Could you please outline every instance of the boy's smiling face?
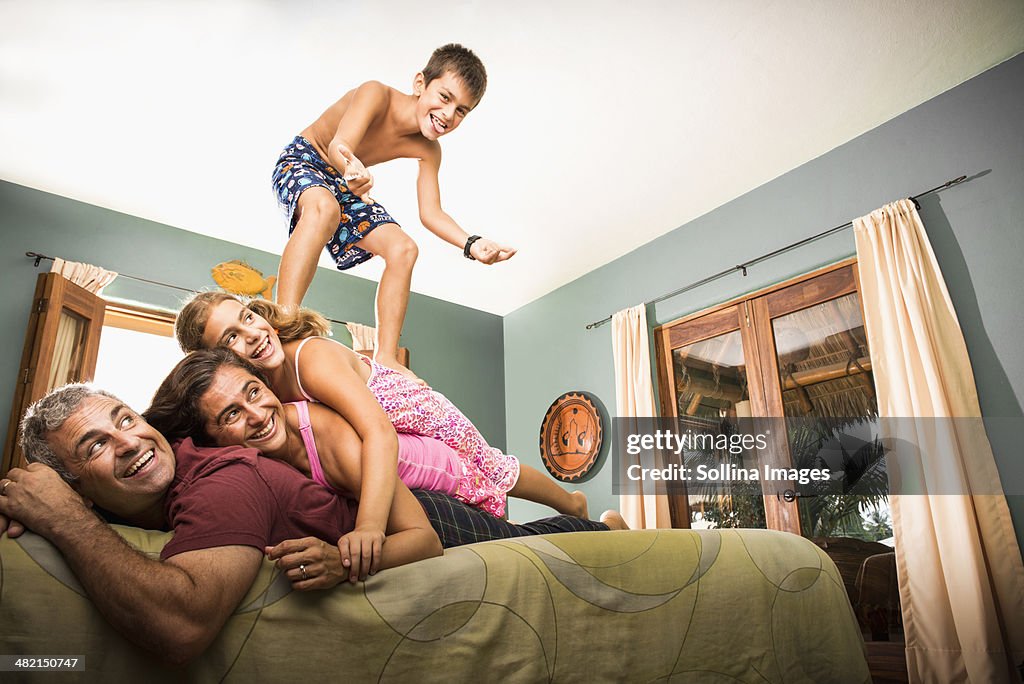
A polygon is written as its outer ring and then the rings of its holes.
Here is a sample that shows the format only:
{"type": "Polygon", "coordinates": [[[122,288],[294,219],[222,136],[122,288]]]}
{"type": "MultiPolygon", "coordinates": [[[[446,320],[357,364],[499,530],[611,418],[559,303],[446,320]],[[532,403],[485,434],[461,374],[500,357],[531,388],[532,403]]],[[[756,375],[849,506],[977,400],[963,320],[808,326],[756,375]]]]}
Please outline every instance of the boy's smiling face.
{"type": "Polygon", "coordinates": [[[460,77],[451,71],[446,71],[426,85],[422,72],[414,78],[414,92],[420,93],[416,108],[417,119],[421,134],[429,140],[434,140],[456,129],[468,113],[475,107],[477,103],[460,77]]]}

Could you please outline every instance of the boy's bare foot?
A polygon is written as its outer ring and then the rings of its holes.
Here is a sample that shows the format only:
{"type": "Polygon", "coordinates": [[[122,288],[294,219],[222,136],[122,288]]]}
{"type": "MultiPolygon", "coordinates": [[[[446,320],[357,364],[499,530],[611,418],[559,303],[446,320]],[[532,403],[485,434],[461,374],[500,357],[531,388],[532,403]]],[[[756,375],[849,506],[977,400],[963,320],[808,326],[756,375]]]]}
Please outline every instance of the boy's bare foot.
{"type": "Polygon", "coordinates": [[[423,386],[427,386],[427,383],[408,368],[402,365],[397,359],[378,355],[373,358],[376,362],[400,373],[404,375],[416,383],[423,386]]]}
{"type": "Polygon", "coordinates": [[[573,502],[572,508],[565,513],[584,519],[589,519],[588,504],[587,497],[582,491],[576,490],[569,494],[573,502]]]}
{"type": "Polygon", "coordinates": [[[600,521],[608,526],[612,530],[628,530],[630,529],[625,521],[618,511],[612,510],[607,510],[600,516],[600,521]]]}

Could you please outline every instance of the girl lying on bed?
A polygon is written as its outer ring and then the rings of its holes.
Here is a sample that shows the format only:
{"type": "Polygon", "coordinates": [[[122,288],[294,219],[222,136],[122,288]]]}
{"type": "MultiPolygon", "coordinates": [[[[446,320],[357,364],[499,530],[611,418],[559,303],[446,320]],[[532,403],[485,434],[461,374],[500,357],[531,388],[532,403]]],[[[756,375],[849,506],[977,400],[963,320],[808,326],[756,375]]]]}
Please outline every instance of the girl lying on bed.
{"type": "MultiPolygon", "coordinates": [[[[221,446],[240,445],[260,450],[266,456],[284,461],[321,484],[344,493],[362,493],[361,442],[353,426],[330,408],[304,401],[283,405],[267,387],[258,368],[229,350],[218,348],[191,353],[173,369],[158,389],[144,418],[171,441],[191,437],[196,446],[221,446]]],[[[418,528],[426,520],[408,488],[428,489],[454,495],[465,476],[464,466],[451,448],[435,439],[409,434],[398,434],[398,473],[408,487],[398,484],[388,517],[389,549],[393,550],[404,528],[418,528]]],[[[349,580],[362,579],[379,568],[380,549],[360,548],[350,534],[339,541],[343,557],[352,556],[349,580]]],[[[403,564],[432,554],[428,548],[419,557],[415,546],[398,555],[403,564]]],[[[626,528],[619,515],[611,510],[601,518],[612,529],[626,528]]],[[[359,509],[372,502],[360,501],[359,509]]]]}
{"type": "Polygon", "coordinates": [[[263,371],[273,391],[283,401],[320,402],[338,413],[353,426],[363,441],[361,497],[385,502],[396,472],[397,432],[438,439],[456,451],[463,469],[454,497],[500,517],[505,513],[505,494],[547,505],[562,513],[587,518],[587,499],[582,492],[568,492],[541,472],[488,445],[478,430],[446,397],[324,336],[331,329],[324,316],[305,308],[291,313],[262,298],[246,304],[232,295],[218,291],[197,294],[179,313],[175,333],[184,352],[225,346],[263,371]]]}

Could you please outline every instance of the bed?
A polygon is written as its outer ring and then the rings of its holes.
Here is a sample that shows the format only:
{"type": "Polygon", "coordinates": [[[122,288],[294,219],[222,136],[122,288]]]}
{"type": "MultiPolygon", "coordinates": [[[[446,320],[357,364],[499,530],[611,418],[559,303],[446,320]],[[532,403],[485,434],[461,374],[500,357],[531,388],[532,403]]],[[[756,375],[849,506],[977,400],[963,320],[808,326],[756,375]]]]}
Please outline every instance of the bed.
{"type": "MultiPolygon", "coordinates": [[[[385,571],[368,582],[315,593],[294,592],[270,563],[264,562],[256,581],[213,645],[184,671],[166,668],[115,633],[93,607],[53,546],[30,532],[15,540],[0,537],[0,654],[77,656],[83,660],[81,672],[61,675],[61,681],[272,681],[319,682],[324,675],[359,682],[449,681],[568,682],[622,681],[721,682],[870,682],[861,634],[836,567],[820,548],[799,536],[766,530],[649,530],[551,535],[486,542],[447,550],[444,556],[385,571]]],[[[170,535],[119,526],[118,531],[139,550],[155,556],[170,535]]],[[[5,673],[4,681],[33,681],[40,673],[5,673]]]]}

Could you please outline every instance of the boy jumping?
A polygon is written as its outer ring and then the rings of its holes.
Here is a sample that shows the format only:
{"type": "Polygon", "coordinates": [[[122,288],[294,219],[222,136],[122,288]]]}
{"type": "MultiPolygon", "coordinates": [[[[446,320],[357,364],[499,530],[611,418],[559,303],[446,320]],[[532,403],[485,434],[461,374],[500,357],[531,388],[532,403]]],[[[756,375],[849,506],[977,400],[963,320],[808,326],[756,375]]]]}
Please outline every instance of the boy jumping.
{"type": "Polygon", "coordinates": [[[474,52],[457,44],[448,44],[434,51],[425,68],[414,77],[411,95],[372,80],[346,93],[284,149],[273,172],[273,182],[278,201],[290,220],[290,236],[279,266],[277,303],[289,307],[299,306],[312,280],[320,251],[325,245],[340,271],[378,255],[386,262],[376,295],[377,340],[376,361],[412,376],[398,361],[399,339],[408,303],[412,271],[418,252],[417,246],[380,204],[368,197],[374,181],[366,167],[397,158],[418,158],[417,196],[420,219],[425,227],[442,239],[463,250],[464,256],[488,265],[511,258],[516,250],[476,235],[470,236],[441,208],[438,173],[442,155],[438,139],[456,129],[479,102],[486,88],[486,71],[474,52]]]}

